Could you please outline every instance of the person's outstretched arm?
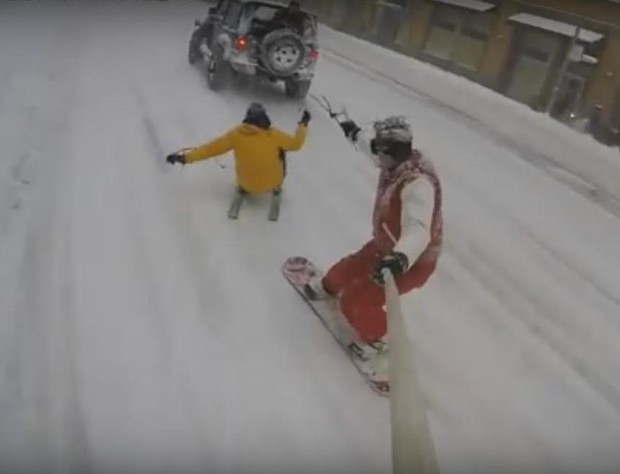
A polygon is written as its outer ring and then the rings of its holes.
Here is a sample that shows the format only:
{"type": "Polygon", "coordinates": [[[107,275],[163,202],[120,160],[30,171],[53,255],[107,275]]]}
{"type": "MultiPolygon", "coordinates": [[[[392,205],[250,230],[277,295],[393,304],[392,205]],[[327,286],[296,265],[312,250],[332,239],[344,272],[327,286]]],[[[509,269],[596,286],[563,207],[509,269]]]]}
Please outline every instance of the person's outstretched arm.
{"type": "Polygon", "coordinates": [[[205,144],[185,152],[184,153],[185,163],[192,163],[219,156],[233,149],[233,138],[234,130],[232,130],[205,144]]]}
{"type": "Polygon", "coordinates": [[[309,112],[305,109],[298,123],[296,131],[294,136],[275,128],[273,130],[274,133],[281,149],[285,151],[297,151],[304,145],[307,134],[308,126],[311,116],[309,112]]]}

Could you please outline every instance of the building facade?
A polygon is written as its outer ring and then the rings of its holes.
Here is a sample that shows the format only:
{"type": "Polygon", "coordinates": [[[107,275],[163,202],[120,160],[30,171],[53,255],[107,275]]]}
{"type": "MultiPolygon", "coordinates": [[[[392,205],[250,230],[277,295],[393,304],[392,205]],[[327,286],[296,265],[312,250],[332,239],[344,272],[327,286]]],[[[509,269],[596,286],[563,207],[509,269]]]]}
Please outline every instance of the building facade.
{"type": "Polygon", "coordinates": [[[610,136],[620,129],[620,0],[306,0],[306,6],[315,10],[326,24],[467,77],[515,100],[527,104],[537,110],[548,111],[556,118],[567,121],[596,114],[610,136]]]}

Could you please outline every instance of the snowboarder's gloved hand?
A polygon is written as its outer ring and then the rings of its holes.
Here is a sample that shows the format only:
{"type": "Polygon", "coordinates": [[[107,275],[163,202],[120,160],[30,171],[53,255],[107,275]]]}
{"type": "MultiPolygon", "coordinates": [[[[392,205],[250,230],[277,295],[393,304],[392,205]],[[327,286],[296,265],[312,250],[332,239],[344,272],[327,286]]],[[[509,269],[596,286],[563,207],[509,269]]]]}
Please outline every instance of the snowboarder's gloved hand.
{"type": "Polygon", "coordinates": [[[396,277],[404,273],[409,268],[409,262],[407,256],[400,252],[392,252],[382,258],[382,259],[375,269],[372,277],[375,282],[383,286],[385,283],[383,272],[386,269],[391,272],[394,277],[396,277]]]}
{"type": "Polygon", "coordinates": [[[306,126],[307,126],[309,122],[311,119],[311,115],[309,111],[308,110],[304,110],[302,114],[302,116],[299,121],[299,124],[306,126]]]}
{"type": "Polygon", "coordinates": [[[340,127],[341,127],[346,137],[352,141],[356,141],[358,133],[362,130],[353,120],[347,120],[340,123],[340,127]]]}
{"type": "Polygon", "coordinates": [[[186,164],[185,155],[181,152],[175,152],[170,154],[166,157],[166,161],[171,164],[179,163],[184,164],[186,164]]]}

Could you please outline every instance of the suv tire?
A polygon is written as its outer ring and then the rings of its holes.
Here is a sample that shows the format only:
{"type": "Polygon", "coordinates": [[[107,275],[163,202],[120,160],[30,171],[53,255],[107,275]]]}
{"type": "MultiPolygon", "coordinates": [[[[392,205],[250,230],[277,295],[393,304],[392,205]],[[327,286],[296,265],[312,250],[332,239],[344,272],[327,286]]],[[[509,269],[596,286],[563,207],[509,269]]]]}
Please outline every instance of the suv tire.
{"type": "Polygon", "coordinates": [[[285,86],[286,96],[297,99],[302,99],[306,97],[311,85],[311,81],[303,81],[287,80],[285,82],[285,86]]]}
{"type": "Polygon", "coordinates": [[[265,68],[273,74],[280,77],[292,75],[302,64],[306,58],[306,49],[301,37],[288,29],[280,29],[267,34],[264,38],[260,46],[260,58],[265,68]]]}
{"type": "Polygon", "coordinates": [[[215,46],[215,47],[206,65],[207,82],[211,90],[217,91],[223,88],[228,83],[232,76],[231,68],[224,58],[224,52],[221,46],[215,46]]]}
{"type": "Polygon", "coordinates": [[[193,65],[194,64],[200,59],[201,55],[198,42],[193,38],[190,41],[188,51],[188,60],[189,64],[193,65]]]}

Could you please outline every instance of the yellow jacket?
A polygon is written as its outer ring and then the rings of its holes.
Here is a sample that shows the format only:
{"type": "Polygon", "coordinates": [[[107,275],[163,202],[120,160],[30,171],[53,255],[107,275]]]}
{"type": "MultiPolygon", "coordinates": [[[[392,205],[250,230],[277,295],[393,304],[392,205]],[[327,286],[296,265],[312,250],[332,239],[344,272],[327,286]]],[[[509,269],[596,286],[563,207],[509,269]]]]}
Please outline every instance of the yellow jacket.
{"type": "Polygon", "coordinates": [[[221,155],[229,151],[234,150],[237,185],[246,191],[252,193],[268,192],[278,187],[282,184],[284,177],[283,163],[280,157],[280,150],[289,151],[299,150],[304,144],[307,132],[307,126],[301,124],[297,126],[296,134],[292,136],[275,128],[263,129],[250,124],[241,124],[213,140],[199,147],[192,149],[184,154],[186,163],[192,163],[221,155]]]}

